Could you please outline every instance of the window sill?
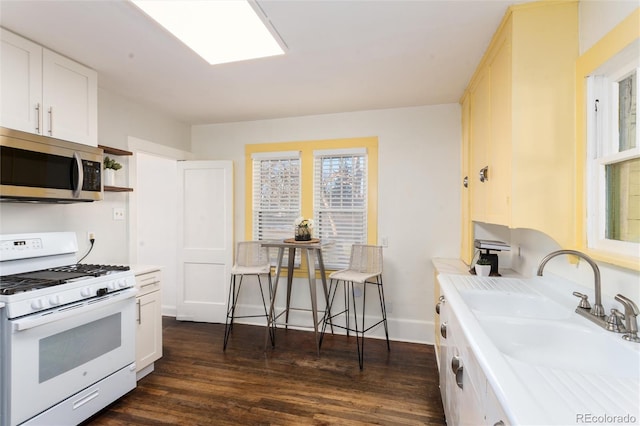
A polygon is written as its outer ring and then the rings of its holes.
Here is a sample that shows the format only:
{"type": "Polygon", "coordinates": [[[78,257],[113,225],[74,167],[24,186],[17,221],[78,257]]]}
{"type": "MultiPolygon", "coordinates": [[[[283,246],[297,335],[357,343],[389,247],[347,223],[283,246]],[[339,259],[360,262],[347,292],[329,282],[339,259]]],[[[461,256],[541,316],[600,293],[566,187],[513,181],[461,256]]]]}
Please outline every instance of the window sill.
{"type": "Polygon", "coordinates": [[[582,251],[586,254],[593,258],[594,260],[609,264],[623,268],[628,269],[635,271],[640,271],[640,258],[636,257],[628,256],[624,256],[619,254],[597,250],[589,249],[584,248],[582,251]]]}

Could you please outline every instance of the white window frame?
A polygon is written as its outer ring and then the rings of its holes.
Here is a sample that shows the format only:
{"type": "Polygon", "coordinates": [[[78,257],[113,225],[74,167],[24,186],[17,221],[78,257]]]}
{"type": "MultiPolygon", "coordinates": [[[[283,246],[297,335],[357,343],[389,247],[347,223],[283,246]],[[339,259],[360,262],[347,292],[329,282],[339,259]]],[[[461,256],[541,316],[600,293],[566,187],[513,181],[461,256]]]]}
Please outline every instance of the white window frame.
{"type": "MultiPolygon", "coordinates": [[[[627,52],[623,52],[604,64],[587,78],[587,158],[586,162],[587,198],[587,245],[589,249],[638,258],[640,257],[640,244],[636,243],[609,239],[605,237],[607,216],[606,166],[640,157],[640,147],[619,151],[618,115],[618,82],[640,69],[637,56],[630,59],[627,52]]],[[[636,126],[636,143],[640,142],[638,126],[636,126]]],[[[637,82],[640,76],[636,75],[637,82]]]]}

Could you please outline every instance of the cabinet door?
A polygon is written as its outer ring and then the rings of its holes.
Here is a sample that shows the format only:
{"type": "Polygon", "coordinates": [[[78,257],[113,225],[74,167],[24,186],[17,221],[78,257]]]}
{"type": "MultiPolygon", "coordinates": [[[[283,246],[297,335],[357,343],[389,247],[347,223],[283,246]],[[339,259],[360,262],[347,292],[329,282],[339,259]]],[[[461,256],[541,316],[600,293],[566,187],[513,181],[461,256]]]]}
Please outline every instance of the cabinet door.
{"type": "Polygon", "coordinates": [[[44,120],[45,135],[93,146],[97,146],[97,76],[96,72],[49,50],[43,48],[43,90],[44,120]]]}
{"type": "Polygon", "coordinates": [[[491,386],[487,385],[486,399],[485,402],[486,424],[489,425],[494,425],[501,424],[504,426],[508,426],[510,423],[508,419],[491,386]]]}
{"type": "MultiPolygon", "coordinates": [[[[448,409],[449,403],[448,393],[450,384],[447,365],[449,353],[448,350],[449,342],[445,336],[441,336],[438,347],[439,371],[439,386],[444,410],[450,425],[452,420],[453,419],[449,419],[450,413],[448,409]]],[[[441,305],[440,312],[440,325],[444,324],[443,328],[446,328],[448,321],[448,307],[445,302],[441,305]]],[[[440,327],[438,327],[437,333],[440,337],[440,327]]]]}
{"type": "Polygon", "coordinates": [[[0,100],[0,126],[33,133],[42,134],[40,110],[42,106],[42,50],[40,46],[3,29],[0,29],[1,44],[0,49],[0,100]]]}
{"type": "Polygon", "coordinates": [[[490,65],[491,90],[490,99],[490,107],[491,135],[489,153],[490,157],[489,164],[489,175],[487,201],[487,213],[486,220],[491,223],[510,226],[510,203],[512,178],[511,171],[512,134],[511,71],[511,49],[508,37],[504,37],[498,46],[490,65]]]}
{"type": "Polygon", "coordinates": [[[462,105],[462,168],[460,180],[461,190],[461,234],[460,257],[464,263],[471,264],[473,253],[473,230],[471,222],[470,207],[470,200],[471,200],[469,183],[470,175],[470,97],[465,96],[462,105]]]}
{"type": "Polygon", "coordinates": [[[477,82],[470,95],[470,153],[471,153],[469,182],[471,202],[471,220],[486,221],[487,212],[486,211],[488,188],[488,181],[481,182],[480,177],[480,171],[489,165],[489,149],[491,137],[491,123],[490,119],[491,115],[491,86],[491,82],[488,69],[485,69],[479,76],[477,82]]]}
{"type": "Polygon", "coordinates": [[[137,297],[138,321],[136,343],[136,369],[139,371],[146,367],[162,356],[162,335],[161,312],[161,295],[160,291],[155,291],[141,297],[137,297]]]}

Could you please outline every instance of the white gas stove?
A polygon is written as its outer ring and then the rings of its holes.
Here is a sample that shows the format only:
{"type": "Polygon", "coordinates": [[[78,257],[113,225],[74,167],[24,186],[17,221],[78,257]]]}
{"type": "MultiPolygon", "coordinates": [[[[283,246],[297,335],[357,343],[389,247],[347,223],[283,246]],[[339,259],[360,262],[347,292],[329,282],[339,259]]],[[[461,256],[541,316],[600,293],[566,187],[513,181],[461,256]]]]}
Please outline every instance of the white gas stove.
{"type": "Polygon", "coordinates": [[[57,232],[52,233],[0,235],[0,308],[0,343],[0,424],[11,426],[21,424],[76,424],[87,418],[135,387],[135,276],[127,266],[76,264],[77,242],[75,233],[57,232]]]}

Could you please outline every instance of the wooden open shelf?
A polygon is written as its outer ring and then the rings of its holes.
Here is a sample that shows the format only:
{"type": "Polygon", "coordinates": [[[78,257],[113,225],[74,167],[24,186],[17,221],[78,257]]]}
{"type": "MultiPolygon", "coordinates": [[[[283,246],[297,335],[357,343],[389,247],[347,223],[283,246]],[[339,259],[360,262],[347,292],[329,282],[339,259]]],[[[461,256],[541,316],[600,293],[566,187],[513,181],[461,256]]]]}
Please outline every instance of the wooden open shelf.
{"type": "MultiPolygon", "coordinates": [[[[98,145],[98,148],[102,149],[105,154],[117,155],[118,156],[132,156],[133,152],[117,148],[110,147],[102,145],[98,145]]],[[[133,192],[133,188],[112,186],[107,186],[106,185],[102,188],[106,192],[133,192]]]]}
{"type": "Polygon", "coordinates": [[[125,187],[108,186],[104,186],[103,189],[107,192],[133,192],[133,188],[125,187]]]}
{"type": "Polygon", "coordinates": [[[111,147],[100,145],[98,145],[98,148],[103,149],[103,150],[105,154],[109,154],[121,156],[129,156],[133,155],[133,153],[129,151],[111,147]]]}

